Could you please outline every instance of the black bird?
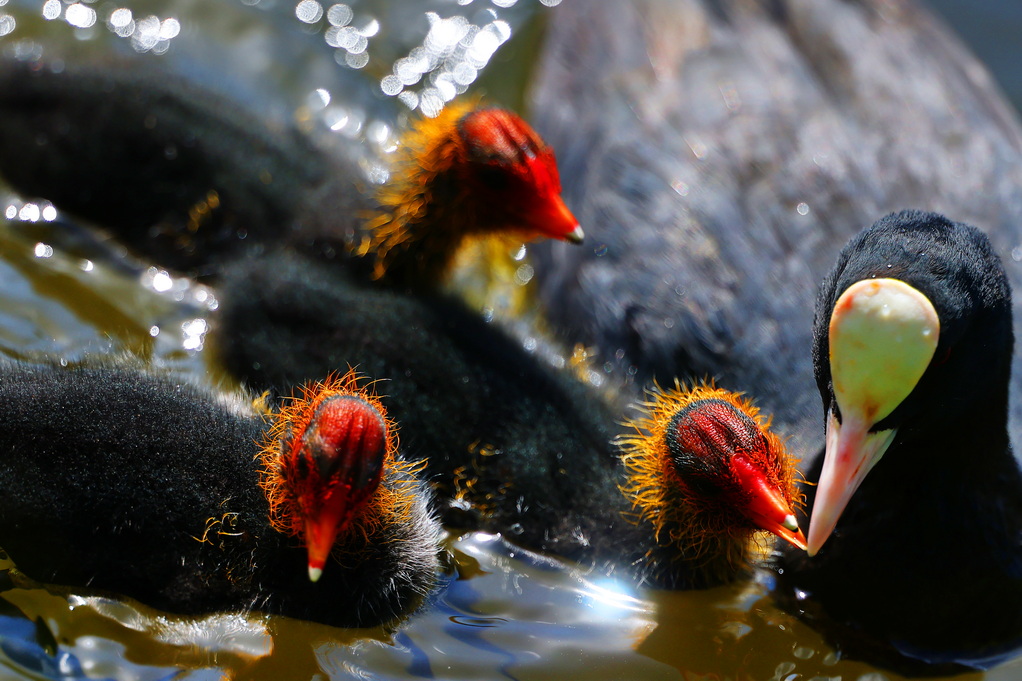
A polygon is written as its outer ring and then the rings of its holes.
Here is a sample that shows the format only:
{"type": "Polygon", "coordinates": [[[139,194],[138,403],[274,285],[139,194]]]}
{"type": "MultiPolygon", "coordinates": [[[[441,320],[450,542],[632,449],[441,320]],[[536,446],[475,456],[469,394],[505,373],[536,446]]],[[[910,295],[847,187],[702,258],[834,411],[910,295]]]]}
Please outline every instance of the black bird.
{"type": "Polygon", "coordinates": [[[836,641],[895,667],[912,667],[911,661],[984,667],[1004,658],[1022,644],[1022,477],[1012,452],[1007,425],[1013,339],[1010,288],[1000,261],[983,232],[933,213],[906,211],[883,218],[848,242],[824,283],[817,302],[813,350],[815,372],[827,419],[826,452],[806,476],[819,486],[807,489],[812,513],[807,554],[789,552],[784,558],[782,584],[798,593],[798,606],[825,625],[843,628],[836,641]]]}
{"type": "Polygon", "coordinates": [[[341,232],[349,225],[335,221],[337,201],[350,210],[359,200],[354,172],[321,150],[297,129],[261,118],[228,98],[206,90],[144,58],[96,63],[0,60],[0,108],[5,122],[0,128],[0,176],[26,197],[42,197],[68,213],[108,230],[133,251],[177,271],[212,278],[217,272],[217,263],[291,239],[341,232]]]}
{"type": "MultiPolygon", "coordinates": [[[[379,207],[357,248],[329,233],[278,251],[265,233],[252,234],[248,244],[264,241],[265,254],[227,267],[221,280],[218,350],[232,373],[253,387],[284,392],[292,385],[350,364],[387,379],[388,405],[401,422],[407,450],[427,459],[432,479],[472,526],[508,532],[522,544],[627,573],[649,583],[672,586],[707,585],[732,578],[752,559],[755,529],[768,529],[801,544],[793,519],[792,465],[776,442],[753,437],[765,423],[740,401],[703,423],[726,423],[707,435],[719,460],[713,466],[694,453],[688,462],[704,466],[700,486],[679,494],[674,482],[658,483],[666,498],[655,512],[635,500],[648,498],[650,470],[640,483],[630,478],[612,444],[614,415],[572,377],[543,367],[514,341],[451,298],[436,293],[464,240],[503,233],[526,239],[544,236],[580,242],[581,230],[559,196],[559,181],[552,151],[517,116],[501,110],[461,106],[415,124],[406,136],[390,181],[378,194],[379,207]],[[759,452],[753,468],[731,462],[735,442],[759,452]],[[339,265],[331,255],[355,250],[365,263],[339,265]],[[679,535],[673,528],[691,520],[699,530],[679,535]],[[644,526],[625,519],[638,505],[644,526]]],[[[238,162],[234,156],[203,158],[204,134],[232,124],[213,120],[224,112],[176,101],[185,86],[165,87],[158,79],[116,71],[78,72],[81,82],[113,83],[107,103],[137,117],[149,107],[164,127],[151,137],[164,144],[166,135],[182,134],[191,119],[202,133],[191,149],[204,173],[238,162]],[[164,117],[164,110],[180,110],[178,117],[164,117]]],[[[39,90],[61,92],[62,75],[40,65],[19,67],[19,96],[39,90]]],[[[672,471],[664,432],[653,444],[644,437],[631,440],[630,462],[659,461],[657,473],[672,471]]],[[[38,151],[44,157],[80,158],[82,151],[65,146],[38,151]]],[[[160,261],[166,252],[160,242],[132,244],[160,261]]],[[[38,105],[30,97],[13,108],[21,115],[37,112],[38,105]]],[[[78,80],[64,96],[77,103],[78,80]]],[[[185,229],[182,238],[195,240],[197,230],[185,229]]],[[[212,151],[233,141],[213,139],[212,151]]],[[[337,216],[341,224],[351,221],[351,212],[337,216]]],[[[163,159],[156,159],[153,171],[158,177],[163,159]]],[[[117,132],[104,125],[102,138],[117,132]]]]}
{"type": "MultiPolygon", "coordinates": [[[[651,379],[715,377],[719,386],[754,394],[800,457],[824,446],[817,425],[809,347],[814,296],[841,245],[882,214],[918,205],[987,227],[997,253],[1007,254],[1022,241],[1022,125],[983,67],[927,9],[914,0],[778,0],[769,2],[632,0],[624,3],[562,3],[552,10],[531,96],[531,123],[557,151],[565,198],[585,228],[590,248],[575,249],[544,242],[530,249],[539,299],[551,326],[565,342],[596,348],[602,365],[613,368],[606,379],[633,399],[651,379]]],[[[1014,423],[1022,425],[1022,402],[1012,405],[1014,423]]],[[[1022,271],[1011,270],[1013,286],[1022,285],[1022,271]]]]}
{"type": "Polygon", "coordinates": [[[371,270],[371,277],[414,286],[440,283],[464,240],[508,233],[521,240],[548,237],[581,243],[583,231],[560,197],[560,182],[553,152],[520,117],[506,110],[474,102],[450,105],[435,118],[418,118],[405,133],[388,184],[374,190],[341,150],[326,150],[301,131],[257,117],[232,100],[207,90],[146,60],[71,64],[0,59],[0,175],[23,195],[48,199],[58,208],[107,229],[139,255],[171,269],[212,280],[225,262],[291,245],[332,256],[369,255],[368,262],[348,266],[371,270]]]}
{"type": "MultiPolygon", "coordinates": [[[[558,554],[587,566],[657,586],[682,587],[727,581],[743,570],[749,554],[743,551],[727,568],[691,555],[689,542],[673,543],[665,532],[662,546],[650,518],[637,525],[632,501],[639,491],[611,443],[619,417],[593,392],[566,371],[557,371],[523,349],[522,344],[467,310],[460,302],[438,295],[409,296],[391,287],[366,286],[342,269],[295,254],[276,256],[273,268],[249,264],[240,272],[227,272],[224,283],[216,348],[230,372],[257,389],[276,389],[352,362],[368,374],[389,379],[382,386],[390,412],[402,425],[403,451],[411,458],[425,458],[429,476],[449,506],[444,520],[456,526],[500,532],[527,548],[558,554]],[[627,496],[620,487],[633,487],[627,496]]],[[[721,545],[734,534],[743,549],[756,528],[780,530],[794,507],[793,463],[780,451],[763,446],[759,470],[788,510],[769,520],[740,515],[754,483],[736,479],[722,499],[734,501],[736,512],[702,524],[715,527],[721,545]],[[773,467],[789,471],[779,479],[773,467]]],[[[730,471],[736,436],[714,440],[721,464],[705,473],[712,496],[735,475],[721,483],[719,469],[730,471]]],[[[763,424],[754,415],[742,420],[731,419],[719,432],[753,433],[763,424]]],[[[666,448],[667,416],[660,428],[661,438],[652,447],[666,448]]],[[[665,453],[655,471],[661,475],[671,470],[665,453]]],[[[661,511],[679,506],[663,501],[661,511]]],[[[660,522],[671,525],[666,512],[660,522]]]]}
{"type": "Polygon", "coordinates": [[[278,414],[261,415],[243,398],[221,394],[166,376],[115,366],[73,368],[0,366],[0,401],[4,406],[0,442],[0,544],[21,572],[38,582],[113,592],[173,613],[198,614],[231,610],[257,610],[339,626],[360,627],[389,623],[416,608],[434,589],[440,567],[439,530],[427,489],[419,482],[411,465],[395,458],[395,429],[379,402],[351,375],[311,385],[278,414]]]}

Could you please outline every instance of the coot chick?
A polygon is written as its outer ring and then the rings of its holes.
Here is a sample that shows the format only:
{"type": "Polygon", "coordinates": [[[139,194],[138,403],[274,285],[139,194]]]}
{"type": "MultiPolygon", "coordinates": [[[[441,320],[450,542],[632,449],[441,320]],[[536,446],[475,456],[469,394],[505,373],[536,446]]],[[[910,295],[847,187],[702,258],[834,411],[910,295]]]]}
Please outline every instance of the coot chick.
{"type": "MultiPolygon", "coordinates": [[[[713,581],[692,571],[701,560],[678,560],[687,554],[669,541],[661,549],[652,524],[635,525],[633,503],[619,490],[629,479],[618,453],[611,444],[619,417],[593,392],[567,372],[552,369],[492,324],[486,324],[456,300],[438,296],[408,296],[391,287],[353,285],[343,269],[293,254],[280,255],[272,268],[251,268],[242,276],[228,276],[222,298],[218,351],[230,371],[258,389],[284,386],[352,362],[368,374],[390,379],[380,385],[390,412],[402,425],[402,447],[407,457],[425,459],[430,479],[448,506],[444,521],[463,528],[500,532],[524,547],[561,556],[601,571],[657,586],[679,588],[713,581]]],[[[749,535],[749,521],[731,517],[749,535]]]]}
{"type": "Polygon", "coordinates": [[[770,428],[769,420],[749,400],[706,383],[686,389],[678,383],[668,391],[655,386],[640,415],[626,422],[636,433],[616,439],[622,450],[627,479],[620,488],[636,510],[638,526],[652,529],[656,545],[647,552],[646,563],[651,573],[667,575],[681,563],[687,565],[690,585],[709,586],[731,581],[745,569],[765,557],[771,544],[764,532],[770,532],[800,550],[807,547],[795,515],[802,502],[795,482],[796,462],[770,428]]]}
{"type": "Polygon", "coordinates": [[[623,522],[618,508],[603,508],[565,466],[584,468],[583,476],[616,495],[619,463],[610,443],[616,416],[568,372],[553,370],[523,348],[522,344],[466,308],[458,299],[438,294],[409,295],[397,288],[364,281],[334,263],[284,251],[269,259],[244,263],[224,276],[213,348],[229,372],[255,390],[287,391],[287,387],[350,365],[378,379],[390,413],[401,425],[403,451],[410,458],[427,458],[430,476],[447,498],[457,497],[463,477],[473,478],[474,468],[484,461],[491,476],[474,504],[463,504],[469,517],[447,521],[471,527],[479,524],[478,509],[496,504],[507,516],[487,514],[492,527],[516,533],[536,533],[526,545],[545,547],[567,556],[588,545],[589,529],[572,536],[575,527],[598,529],[623,522]],[[561,523],[565,528],[546,539],[543,529],[561,523]],[[531,503],[534,490],[540,503],[531,503]]]}
{"type": "Polygon", "coordinates": [[[340,626],[363,627],[390,622],[415,608],[436,584],[439,526],[431,514],[429,496],[409,465],[395,458],[394,428],[377,400],[351,375],[314,385],[268,422],[250,404],[162,375],[111,366],[75,368],[7,366],[0,368],[0,399],[6,408],[0,435],[0,544],[23,573],[40,582],[114,592],[169,612],[195,614],[232,610],[256,610],[340,626]]]}
{"type": "Polygon", "coordinates": [[[91,63],[0,60],[0,107],[5,125],[0,126],[0,176],[22,195],[47,199],[60,209],[109,231],[137,254],[177,271],[203,277],[215,276],[219,262],[299,235],[344,232],[353,224],[343,218],[348,210],[366,210],[372,205],[354,190],[356,176],[345,164],[334,161],[295,128],[270,123],[231,100],[160,68],[154,60],[140,59],[91,63]],[[346,210],[333,210],[334,202],[342,200],[346,210]]]}
{"type": "Polygon", "coordinates": [[[403,135],[390,181],[381,187],[376,197],[381,211],[367,223],[368,234],[358,252],[373,259],[373,277],[421,290],[425,286],[435,286],[445,280],[461,245],[471,238],[500,236],[527,241],[539,238],[552,238],[581,244],[584,232],[560,196],[561,186],[554,153],[522,118],[506,110],[465,104],[447,106],[436,118],[421,118],[403,135]]]}
{"type": "MultiPolygon", "coordinates": [[[[509,469],[501,472],[492,490],[548,484],[552,475],[564,496],[561,508],[575,508],[568,517],[556,518],[554,509],[538,505],[523,512],[507,503],[508,517],[489,526],[539,532],[558,521],[570,528],[547,539],[538,536],[530,545],[573,547],[588,540],[570,536],[573,529],[620,522],[615,509],[593,509],[581,486],[576,490],[547,456],[555,452],[566,460],[590,462],[611,490],[618,463],[609,445],[613,417],[596,404],[590,412],[577,407],[593,398],[573,377],[545,368],[516,341],[440,289],[461,243],[476,236],[550,237],[581,241],[581,228],[561,201],[554,155],[520,118],[499,109],[454,107],[434,120],[419,121],[408,133],[391,182],[380,193],[381,212],[369,220],[360,260],[373,266],[369,276],[358,267],[340,267],[318,247],[274,251],[227,268],[222,279],[215,351],[230,373],[254,389],[277,391],[349,365],[387,382],[388,407],[402,425],[407,454],[428,458],[430,470],[450,498],[473,461],[487,453],[508,453],[509,469]]],[[[466,505],[471,515],[486,504],[466,505]]],[[[563,548],[561,555],[573,555],[574,548],[563,548]]]]}
{"type": "Polygon", "coordinates": [[[412,286],[439,284],[464,239],[502,233],[527,241],[541,236],[581,242],[582,230],[560,196],[560,182],[553,152],[520,117],[503,109],[472,104],[450,105],[435,118],[419,118],[403,136],[390,181],[373,193],[352,161],[322,149],[296,128],[273,125],[228,99],[143,60],[95,64],[54,65],[43,62],[0,61],[0,109],[6,122],[0,129],[0,173],[19,193],[46,198],[59,208],[107,229],[136,253],[166,267],[208,279],[215,278],[224,262],[291,244],[321,255],[372,255],[365,265],[375,278],[412,286]]]}
{"type": "Polygon", "coordinates": [[[826,625],[845,629],[835,637],[840,644],[895,668],[912,668],[911,661],[984,667],[997,662],[1022,644],[1022,481],[1007,431],[1009,383],[1013,342],[1010,287],[999,259],[981,231],[933,213],[908,211],[887,216],[849,241],[823,284],[816,308],[813,360],[827,421],[826,452],[806,476],[819,486],[807,489],[812,516],[809,532],[809,555],[791,552],[784,557],[783,583],[799,595],[799,606],[826,625]]]}

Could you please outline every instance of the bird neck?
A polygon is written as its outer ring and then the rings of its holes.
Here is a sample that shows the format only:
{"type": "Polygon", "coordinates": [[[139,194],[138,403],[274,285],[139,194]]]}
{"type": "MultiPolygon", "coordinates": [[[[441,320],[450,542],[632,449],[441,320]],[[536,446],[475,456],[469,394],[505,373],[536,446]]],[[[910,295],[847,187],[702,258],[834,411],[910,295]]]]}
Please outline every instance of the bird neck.
{"type": "Polygon", "coordinates": [[[904,546],[915,546],[913,558],[922,564],[932,560],[931,570],[943,569],[942,553],[950,545],[972,548],[964,553],[983,562],[982,571],[999,569],[990,561],[988,547],[1011,544],[1022,529],[1022,477],[1013,455],[1006,426],[1007,385],[1000,396],[993,391],[981,400],[965,400],[941,411],[942,417],[928,419],[924,425],[904,425],[897,433],[893,443],[850,500],[836,528],[842,534],[840,545],[870,547],[869,553],[888,548],[896,555],[902,555],[904,546]],[[910,492],[913,501],[910,505],[891,503],[910,492]]]}
{"type": "Polygon", "coordinates": [[[673,581],[684,582],[693,587],[707,587],[730,582],[751,564],[759,562],[768,556],[771,542],[769,533],[755,531],[748,527],[746,519],[726,504],[694,502],[691,493],[668,484],[648,485],[643,489],[626,490],[638,505],[632,521],[651,526],[656,544],[648,553],[650,571],[657,576],[656,582],[673,581]],[[675,572],[680,576],[672,580],[664,576],[675,572]]]}
{"type": "Polygon", "coordinates": [[[925,426],[912,428],[907,427],[900,431],[892,447],[892,456],[884,455],[900,465],[913,467],[917,476],[946,477],[950,486],[957,486],[962,476],[987,476],[1008,464],[1014,465],[1009,436],[1007,432],[1009,388],[1005,380],[982,391],[982,399],[948,398],[956,401],[941,410],[947,417],[929,419],[925,426]]]}
{"type": "Polygon", "coordinates": [[[402,149],[397,154],[390,182],[378,190],[377,201],[381,210],[365,224],[368,234],[357,250],[357,255],[374,257],[373,277],[399,285],[418,284],[438,285],[444,281],[464,240],[493,228],[483,224],[475,204],[469,200],[465,179],[457,172],[467,164],[467,150],[457,131],[457,122],[473,105],[450,106],[436,118],[423,120],[404,137],[402,149]]]}

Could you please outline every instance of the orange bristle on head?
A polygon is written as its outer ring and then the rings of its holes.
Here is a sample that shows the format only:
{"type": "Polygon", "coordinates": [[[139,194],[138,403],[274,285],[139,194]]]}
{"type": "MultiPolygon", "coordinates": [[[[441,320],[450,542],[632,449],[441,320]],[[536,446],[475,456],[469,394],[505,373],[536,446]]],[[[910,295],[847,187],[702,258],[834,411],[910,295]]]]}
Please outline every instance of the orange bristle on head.
{"type": "Polygon", "coordinates": [[[376,195],[381,211],[366,224],[369,235],[358,248],[359,255],[375,255],[374,277],[407,278],[436,282],[443,278],[463,240],[472,236],[504,234],[525,240],[545,237],[581,242],[582,230],[560,196],[560,180],[553,151],[519,116],[500,108],[479,108],[476,102],[448,106],[437,117],[419,119],[402,139],[402,145],[395,157],[391,179],[376,195]]]}
{"type": "Polygon", "coordinates": [[[366,536],[388,516],[409,516],[412,501],[401,486],[391,489],[379,483],[388,471],[408,465],[396,460],[396,429],[377,396],[359,385],[359,377],[353,370],[341,377],[334,377],[304,386],[301,395],[294,397],[280,410],[265,437],[260,454],[263,466],[260,484],[269,499],[271,525],[280,532],[303,537],[308,550],[310,577],[315,581],[320,575],[337,538],[359,530],[366,536]]]}
{"type": "Polygon", "coordinates": [[[748,553],[747,545],[757,530],[767,530],[803,548],[805,542],[795,523],[793,510],[800,502],[794,480],[795,466],[778,437],[769,431],[769,421],[750,401],[737,394],[705,384],[686,389],[676,381],[675,388],[669,391],[656,386],[644,407],[644,413],[628,423],[637,434],[618,438],[629,480],[621,489],[632,501],[641,522],[652,522],[659,543],[675,543],[688,558],[712,560],[722,551],[728,563],[739,563],[748,553]]]}

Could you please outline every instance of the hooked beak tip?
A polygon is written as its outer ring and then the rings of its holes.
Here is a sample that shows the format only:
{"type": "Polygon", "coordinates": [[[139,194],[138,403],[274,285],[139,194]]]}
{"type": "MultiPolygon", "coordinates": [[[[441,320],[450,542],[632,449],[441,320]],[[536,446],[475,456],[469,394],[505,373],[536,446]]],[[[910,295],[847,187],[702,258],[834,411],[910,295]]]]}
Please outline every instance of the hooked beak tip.
{"type": "Polygon", "coordinates": [[[779,535],[784,539],[797,548],[803,550],[807,550],[806,538],[799,527],[797,520],[794,514],[788,514],[781,524],[781,528],[787,532],[779,535]]]}
{"type": "Polygon", "coordinates": [[[575,228],[564,236],[564,240],[577,245],[582,244],[584,240],[584,233],[580,225],[576,225],[575,228]]]}

